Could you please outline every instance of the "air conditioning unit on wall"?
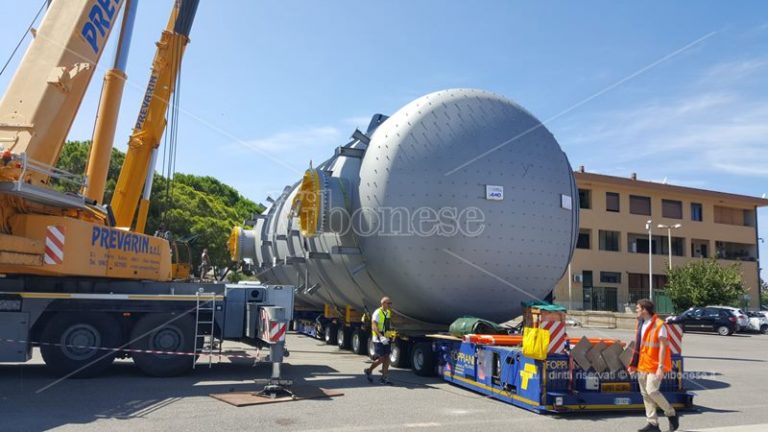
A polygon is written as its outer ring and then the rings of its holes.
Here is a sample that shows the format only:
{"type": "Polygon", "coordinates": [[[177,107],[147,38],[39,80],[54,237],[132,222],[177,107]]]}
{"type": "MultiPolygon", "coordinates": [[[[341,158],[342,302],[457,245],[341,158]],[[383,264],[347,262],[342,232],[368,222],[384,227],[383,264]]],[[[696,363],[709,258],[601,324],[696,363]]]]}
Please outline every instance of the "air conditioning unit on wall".
{"type": "Polygon", "coordinates": [[[580,274],[573,274],[573,281],[578,283],[582,283],[583,281],[583,274],[582,274],[578,273],[580,274]]]}

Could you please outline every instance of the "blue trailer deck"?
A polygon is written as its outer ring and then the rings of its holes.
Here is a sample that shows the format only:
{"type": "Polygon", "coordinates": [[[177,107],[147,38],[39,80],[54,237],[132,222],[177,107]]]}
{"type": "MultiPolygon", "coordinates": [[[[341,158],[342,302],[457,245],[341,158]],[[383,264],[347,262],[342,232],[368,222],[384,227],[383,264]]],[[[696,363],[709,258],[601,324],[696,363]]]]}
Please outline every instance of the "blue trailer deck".
{"type": "MultiPolygon", "coordinates": [[[[548,356],[546,360],[537,360],[524,356],[520,347],[483,345],[456,340],[438,339],[433,343],[438,359],[438,373],[444,380],[537,413],[559,413],[593,411],[640,410],[644,408],[637,381],[624,370],[613,372],[608,371],[600,373],[593,370],[583,370],[566,354],[555,354],[548,356]]],[[[683,358],[678,355],[673,355],[673,369],[662,382],[661,391],[670,403],[677,409],[687,409],[692,407],[693,395],[685,390],[683,379],[683,358]]]]}

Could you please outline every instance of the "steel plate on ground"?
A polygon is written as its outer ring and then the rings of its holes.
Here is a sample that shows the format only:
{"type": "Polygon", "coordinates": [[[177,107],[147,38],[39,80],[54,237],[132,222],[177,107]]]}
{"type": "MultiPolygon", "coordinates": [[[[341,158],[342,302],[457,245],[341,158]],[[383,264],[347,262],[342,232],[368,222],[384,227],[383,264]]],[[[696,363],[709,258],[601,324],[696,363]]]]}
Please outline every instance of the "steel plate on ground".
{"type": "Polygon", "coordinates": [[[327,398],[338,396],[343,396],[344,393],[337,390],[331,390],[313,386],[301,385],[303,386],[293,386],[291,389],[295,396],[295,400],[289,396],[272,398],[265,396],[255,394],[255,392],[237,392],[210,394],[210,396],[214,398],[238,407],[262,404],[266,404],[308,399],[327,398]]]}

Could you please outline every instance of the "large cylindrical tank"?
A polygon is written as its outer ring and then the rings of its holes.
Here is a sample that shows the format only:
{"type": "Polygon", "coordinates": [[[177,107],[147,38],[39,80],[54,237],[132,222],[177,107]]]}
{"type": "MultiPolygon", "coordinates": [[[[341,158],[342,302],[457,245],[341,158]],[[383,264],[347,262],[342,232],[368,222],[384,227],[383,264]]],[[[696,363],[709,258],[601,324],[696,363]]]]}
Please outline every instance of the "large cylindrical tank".
{"type": "Polygon", "coordinates": [[[550,294],[569,263],[578,233],[578,195],[570,164],[552,134],[529,112],[507,99],[488,92],[471,89],[453,89],[433,93],[414,100],[389,117],[375,114],[366,133],[356,132],[350,142],[337,148],[333,157],[307,172],[302,180],[286,189],[255,222],[252,230],[235,230],[230,242],[238,258],[252,262],[260,280],[266,283],[297,285],[301,300],[319,305],[325,303],[373,311],[384,294],[392,298],[396,312],[412,319],[444,325],[463,315],[473,315],[501,322],[519,313],[521,300],[543,299],[550,294]]]}

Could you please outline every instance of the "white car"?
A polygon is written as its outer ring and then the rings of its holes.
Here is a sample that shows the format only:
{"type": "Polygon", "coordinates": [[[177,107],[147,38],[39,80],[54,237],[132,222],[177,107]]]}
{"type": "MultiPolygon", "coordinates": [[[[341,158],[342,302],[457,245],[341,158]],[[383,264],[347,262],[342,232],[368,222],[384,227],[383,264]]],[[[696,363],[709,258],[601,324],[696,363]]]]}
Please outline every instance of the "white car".
{"type": "Polygon", "coordinates": [[[715,305],[707,306],[708,307],[713,307],[729,309],[733,311],[737,318],[737,323],[738,327],[737,330],[744,328],[748,328],[750,323],[749,318],[744,311],[738,308],[730,306],[715,305]]]}
{"type": "Polygon", "coordinates": [[[768,312],[764,311],[758,311],[756,312],[747,312],[749,320],[749,324],[747,328],[751,331],[759,332],[763,334],[768,334],[768,312]]]}

